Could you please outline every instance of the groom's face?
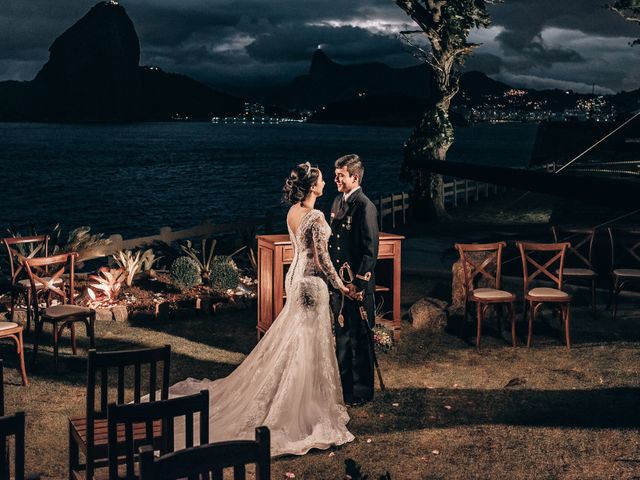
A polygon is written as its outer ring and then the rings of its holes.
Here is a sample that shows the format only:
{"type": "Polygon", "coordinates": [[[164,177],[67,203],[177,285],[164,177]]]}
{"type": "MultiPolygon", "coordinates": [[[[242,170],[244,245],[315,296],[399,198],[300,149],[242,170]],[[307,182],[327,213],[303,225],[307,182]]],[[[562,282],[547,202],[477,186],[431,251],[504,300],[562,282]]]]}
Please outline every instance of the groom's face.
{"type": "Polygon", "coordinates": [[[335,168],[335,182],[337,186],[338,191],[342,193],[349,193],[353,189],[359,185],[359,179],[357,175],[350,175],[346,167],[340,168],[335,168]]]}

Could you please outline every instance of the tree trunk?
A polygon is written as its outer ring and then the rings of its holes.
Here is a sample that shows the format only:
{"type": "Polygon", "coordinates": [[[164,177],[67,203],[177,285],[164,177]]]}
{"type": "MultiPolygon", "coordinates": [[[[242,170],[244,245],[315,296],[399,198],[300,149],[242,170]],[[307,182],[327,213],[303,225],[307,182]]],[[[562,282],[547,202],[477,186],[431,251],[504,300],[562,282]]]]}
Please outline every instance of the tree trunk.
{"type": "Polygon", "coordinates": [[[411,204],[414,216],[419,220],[448,217],[444,203],[444,181],[442,176],[437,174],[431,174],[420,169],[418,157],[424,157],[434,160],[445,160],[447,152],[453,142],[453,129],[448,117],[449,100],[445,99],[429,108],[424,114],[418,127],[414,130],[405,147],[405,162],[403,168],[403,178],[411,182],[413,188],[411,204]]]}

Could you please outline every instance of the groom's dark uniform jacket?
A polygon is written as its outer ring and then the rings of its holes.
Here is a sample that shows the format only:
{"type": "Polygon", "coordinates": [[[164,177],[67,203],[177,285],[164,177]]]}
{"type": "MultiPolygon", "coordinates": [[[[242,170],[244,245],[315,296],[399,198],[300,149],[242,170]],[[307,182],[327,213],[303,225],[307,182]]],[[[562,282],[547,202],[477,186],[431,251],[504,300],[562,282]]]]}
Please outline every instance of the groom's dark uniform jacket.
{"type": "Polygon", "coordinates": [[[353,282],[357,290],[365,293],[361,304],[346,298],[343,306],[341,294],[334,291],[332,295],[332,306],[336,336],[336,347],[345,401],[370,400],[373,396],[373,364],[368,336],[359,312],[359,305],[363,305],[367,313],[369,325],[373,326],[375,322],[375,278],[374,273],[378,252],[379,235],[376,208],[360,188],[352,193],[345,202],[343,194],[338,195],[332,204],[330,222],[332,233],[329,243],[329,252],[336,271],[346,262],[350,266],[355,278],[353,282]],[[342,306],[343,326],[337,320],[342,306]]]}

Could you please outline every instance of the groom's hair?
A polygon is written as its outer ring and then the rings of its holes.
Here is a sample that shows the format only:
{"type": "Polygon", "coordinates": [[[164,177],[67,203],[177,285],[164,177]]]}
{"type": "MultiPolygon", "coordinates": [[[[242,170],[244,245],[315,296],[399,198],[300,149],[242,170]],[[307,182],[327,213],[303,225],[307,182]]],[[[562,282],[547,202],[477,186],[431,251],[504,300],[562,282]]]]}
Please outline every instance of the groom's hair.
{"type": "Polygon", "coordinates": [[[348,172],[350,176],[357,175],[359,180],[359,183],[362,184],[364,173],[364,166],[362,161],[360,157],[356,154],[349,154],[343,156],[339,158],[335,161],[335,168],[340,169],[346,167],[348,172]]]}

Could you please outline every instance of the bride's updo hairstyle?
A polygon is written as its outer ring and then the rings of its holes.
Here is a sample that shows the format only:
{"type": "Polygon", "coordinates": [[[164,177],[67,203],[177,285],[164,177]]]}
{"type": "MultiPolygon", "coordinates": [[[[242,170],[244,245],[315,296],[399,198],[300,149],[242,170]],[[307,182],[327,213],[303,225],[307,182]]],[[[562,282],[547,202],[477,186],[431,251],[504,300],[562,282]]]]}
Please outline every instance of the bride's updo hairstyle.
{"type": "Polygon", "coordinates": [[[319,176],[319,168],[311,166],[309,162],[305,162],[294,167],[289,176],[285,179],[285,183],[283,187],[283,200],[291,205],[302,202],[308,195],[312,187],[317,183],[319,176]]]}

